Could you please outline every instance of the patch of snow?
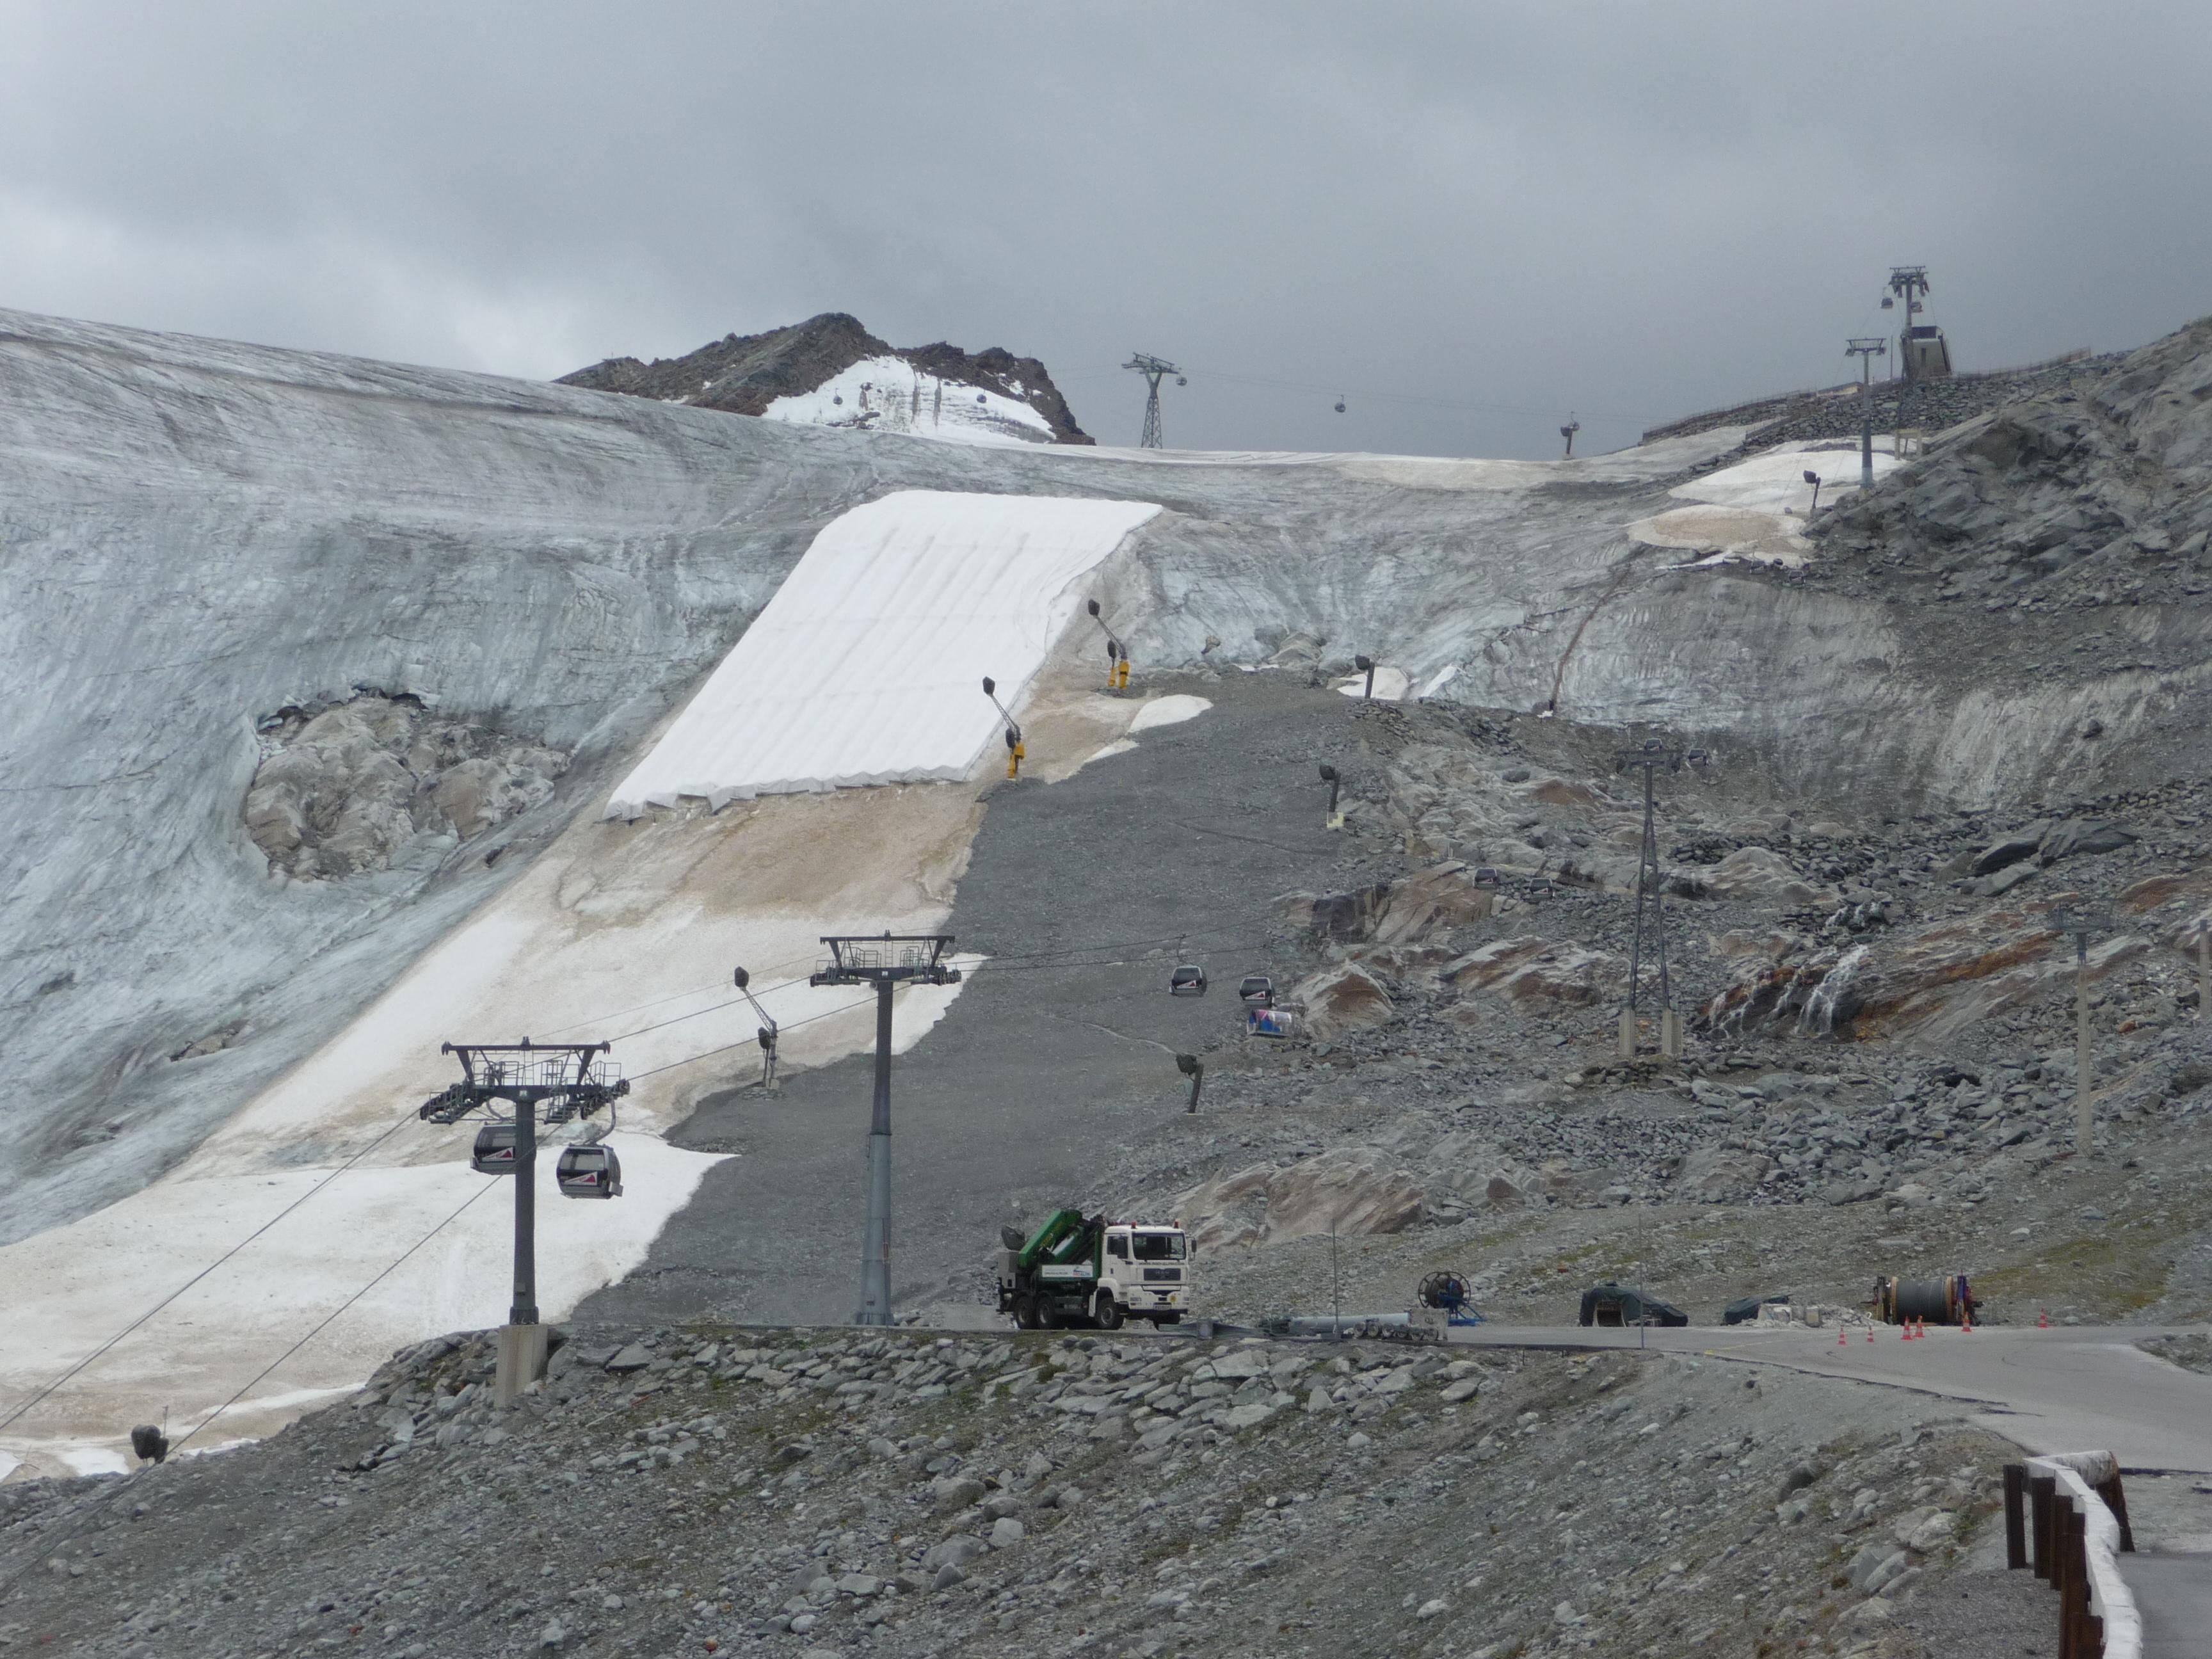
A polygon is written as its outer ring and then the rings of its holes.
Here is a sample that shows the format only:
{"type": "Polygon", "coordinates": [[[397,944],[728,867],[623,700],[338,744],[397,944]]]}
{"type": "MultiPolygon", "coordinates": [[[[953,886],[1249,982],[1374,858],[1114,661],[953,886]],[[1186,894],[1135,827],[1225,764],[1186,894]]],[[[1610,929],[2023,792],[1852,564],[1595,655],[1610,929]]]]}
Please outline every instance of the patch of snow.
{"type": "Polygon", "coordinates": [[[1109,744],[1097,750],[1087,757],[1085,765],[1135,750],[1139,746],[1133,740],[1125,738],[1109,744]]]}
{"type": "Polygon", "coordinates": [[[1448,664],[1436,673],[1422,688],[1418,695],[1421,699],[1435,696],[1457,676],[1460,671],[1458,664],[1448,664]]]}
{"type": "Polygon", "coordinates": [[[825,526],[766,607],[653,750],[615,790],[605,816],[636,817],[649,805],[667,806],[689,795],[718,806],[732,799],[887,783],[964,779],[1000,736],[1000,719],[978,684],[986,673],[997,679],[999,702],[1014,708],[1077,608],[1071,586],[1160,510],[1156,504],[1080,498],[901,491],[848,512],[825,526]]]}
{"type": "Polygon", "coordinates": [[[1026,446],[1055,441],[1049,422],[1028,403],[969,385],[927,374],[899,357],[863,359],[812,391],[773,400],[763,412],[764,418],[788,422],[934,437],[972,444],[1026,446]]]}
{"type": "MultiPolygon", "coordinates": [[[[1373,672],[1373,698],[1378,701],[1402,701],[1408,696],[1412,688],[1412,678],[1405,670],[1379,663],[1373,672]]],[[[1361,672],[1337,682],[1335,689],[1342,695],[1359,699],[1366,695],[1367,674],[1361,672]]]]}
{"type": "MultiPolygon", "coordinates": [[[[1793,513],[1802,518],[1811,505],[1813,491],[1802,475],[1810,470],[1822,477],[1821,496],[1825,500],[1859,487],[1861,465],[1856,446],[1845,449],[1801,442],[1771,449],[1738,464],[1674,486],[1668,493],[1678,500],[1775,513],[1793,513]]],[[[1888,438],[1878,438],[1873,460],[1877,480],[1897,466],[1895,457],[1887,452],[1888,438]]]]}
{"type": "Polygon", "coordinates": [[[1792,516],[1747,507],[1698,504],[1674,508],[1629,525],[1626,532],[1632,541],[1650,547],[1688,550],[1706,555],[1677,568],[1692,568],[1735,562],[1763,562],[1784,568],[1802,568],[1812,553],[1812,544],[1801,533],[1802,521],[1792,516]]]}
{"type": "MultiPolygon", "coordinates": [[[[6,1432],[9,1452],[87,1474],[123,1468],[118,1419],[108,1401],[160,1400],[172,1408],[171,1438],[176,1439],[459,1208],[460,1213],[274,1374],[256,1407],[287,1416],[354,1386],[396,1348],[438,1333],[500,1324],[508,1301],[514,1201],[504,1178],[478,1175],[465,1162],[352,1167],[258,1237],[6,1432]]],[[[0,1363],[0,1385],[11,1398],[35,1390],[331,1176],[331,1167],[295,1167],[161,1181],[100,1212],[0,1249],[0,1270],[12,1285],[9,1353],[0,1363]]],[[[665,1223],[720,1158],[675,1150],[653,1135],[622,1131],[607,1137],[623,1159],[625,1196],[605,1202],[564,1201],[556,1188],[551,1152],[538,1159],[538,1291],[545,1318],[559,1319],[583,1297],[639,1263],[665,1223]]],[[[473,1133],[465,1123],[441,1132],[458,1146],[473,1133]]]]}
{"type": "Polygon", "coordinates": [[[1179,694],[1158,697],[1147,701],[1138,711],[1129,725],[1129,732],[1134,733],[1194,719],[1212,707],[1211,700],[1201,696],[1179,694]]]}

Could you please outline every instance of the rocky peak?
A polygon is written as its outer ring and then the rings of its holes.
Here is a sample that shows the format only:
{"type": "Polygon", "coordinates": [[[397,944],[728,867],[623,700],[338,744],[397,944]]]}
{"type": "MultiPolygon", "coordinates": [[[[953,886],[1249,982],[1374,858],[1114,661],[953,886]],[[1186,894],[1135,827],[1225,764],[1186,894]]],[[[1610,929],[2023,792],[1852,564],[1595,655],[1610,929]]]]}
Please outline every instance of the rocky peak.
{"type": "Polygon", "coordinates": [[[1041,442],[1086,445],[1093,441],[1079,426],[1042,362],[994,346],[972,354],[944,341],[905,349],[891,348],[848,313],[832,312],[753,336],[728,335],[681,357],[644,362],[632,356],[611,358],[562,377],[558,383],[754,416],[771,415],[809,423],[928,432],[921,419],[924,386],[932,415],[940,419],[945,394],[951,390],[964,414],[970,406],[965,392],[1026,406],[1035,416],[1033,431],[1013,434],[1041,442]],[[880,370],[848,401],[831,384],[858,372],[866,380],[872,364],[880,370]],[[909,381],[896,389],[909,399],[903,421],[888,395],[893,378],[909,381]],[[830,388],[832,401],[818,410],[789,404],[830,388]]]}

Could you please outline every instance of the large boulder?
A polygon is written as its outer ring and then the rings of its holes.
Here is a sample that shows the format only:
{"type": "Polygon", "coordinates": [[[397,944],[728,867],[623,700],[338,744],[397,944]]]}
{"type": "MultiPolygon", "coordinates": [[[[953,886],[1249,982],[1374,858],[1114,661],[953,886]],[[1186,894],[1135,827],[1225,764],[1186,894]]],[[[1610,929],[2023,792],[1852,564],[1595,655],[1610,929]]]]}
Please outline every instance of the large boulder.
{"type": "Polygon", "coordinates": [[[1703,888],[1712,897],[1769,902],[1796,908],[1834,905],[1840,896],[1832,889],[1810,882],[1788,860],[1769,848],[1754,846],[1738,848],[1702,874],[1703,888]]]}
{"type": "Polygon", "coordinates": [[[1395,1009],[1389,990],[1379,978],[1353,962],[1329,966],[1300,982],[1292,991],[1290,1001],[1302,1011],[1306,1029],[1315,1038],[1324,1040],[1343,1032],[1382,1024],[1390,1018],[1395,1009]]]}
{"type": "Polygon", "coordinates": [[[1684,1162],[1674,1185],[1684,1197],[1710,1201],[1730,1201],[1746,1197],[1765,1180],[1773,1167],[1771,1158],[1747,1151],[1708,1147],[1692,1153],[1684,1162]]]}
{"type": "Polygon", "coordinates": [[[1291,921],[1324,939],[1344,943],[1371,941],[1387,944],[1413,943],[1433,933],[1466,926],[1487,919],[1495,908],[1492,890],[1474,886],[1468,866],[1455,860],[1436,865],[1406,879],[1333,894],[1291,896],[1285,902],[1291,921]]]}
{"type": "Polygon", "coordinates": [[[1339,1149],[1285,1167],[1256,1165],[1201,1184],[1177,1196],[1173,1207],[1197,1246],[1206,1249],[1317,1236],[1396,1233],[1419,1221],[1426,1212],[1426,1196],[1420,1182],[1387,1155],[1371,1146],[1339,1149]]]}
{"type": "Polygon", "coordinates": [[[1490,992],[1522,1006],[1587,1006],[1614,995],[1626,983],[1626,969],[1619,958],[1573,942],[1551,940],[1535,935],[1490,942],[1443,968],[1439,977],[1462,992],[1490,992]]]}
{"type": "Polygon", "coordinates": [[[2046,866],[2069,856],[2098,854],[2120,850],[2140,839],[2135,833],[2111,822],[2093,819],[2069,819],[2052,825],[2041,839],[2037,853],[2039,862],[2046,866]]]}

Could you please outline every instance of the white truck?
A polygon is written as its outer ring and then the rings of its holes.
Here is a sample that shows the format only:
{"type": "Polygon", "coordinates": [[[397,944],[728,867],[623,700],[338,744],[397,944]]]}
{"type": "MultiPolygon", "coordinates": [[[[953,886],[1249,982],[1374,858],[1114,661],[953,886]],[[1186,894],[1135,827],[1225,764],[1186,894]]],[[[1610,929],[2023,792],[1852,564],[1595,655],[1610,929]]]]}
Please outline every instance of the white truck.
{"type": "Polygon", "coordinates": [[[1002,1229],[998,1263],[998,1308],[1024,1330],[1087,1325],[1110,1331],[1131,1318],[1147,1319],[1158,1326],[1178,1323],[1191,1305],[1191,1261],[1188,1237],[1177,1225],[1108,1222],[1103,1217],[1085,1218],[1078,1209],[1057,1210],[1026,1237],[1012,1226],[1002,1229]]]}

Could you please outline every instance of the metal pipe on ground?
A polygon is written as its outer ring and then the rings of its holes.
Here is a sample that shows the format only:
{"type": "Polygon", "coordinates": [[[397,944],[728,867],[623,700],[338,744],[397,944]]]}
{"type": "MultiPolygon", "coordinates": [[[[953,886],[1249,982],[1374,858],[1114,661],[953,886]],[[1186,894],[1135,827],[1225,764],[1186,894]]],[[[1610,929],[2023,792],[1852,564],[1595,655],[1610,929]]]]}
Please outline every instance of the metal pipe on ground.
{"type": "Polygon", "coordinates": [[[1405,1312],[1381,1314],[1322,1316],[1290,1316],[1283,1323],[1288,1334],[1304,1336],[1324,1335],[1335,1336],[1359,1334],[1365,1331],[1404,1329],[1411,1326],[1411,1316],[1405,1312]]]}

